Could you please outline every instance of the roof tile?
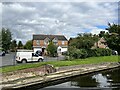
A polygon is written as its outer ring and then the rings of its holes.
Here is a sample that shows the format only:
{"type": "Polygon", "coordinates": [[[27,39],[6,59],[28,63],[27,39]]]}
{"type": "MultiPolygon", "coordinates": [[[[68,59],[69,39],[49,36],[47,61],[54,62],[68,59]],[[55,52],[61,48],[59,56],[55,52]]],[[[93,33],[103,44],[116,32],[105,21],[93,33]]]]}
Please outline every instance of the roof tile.
{"type": "Polygon", "coordinates": [[[46,38],[50,38],[48,39],[53,40],[55,38],[59,39],[57,40],[62,40],[67,41],[66,37],[63,35],[49,35],[39,34],[35,34],[37,35],[33,35],[33,40],[44,40],[46,38]]]}

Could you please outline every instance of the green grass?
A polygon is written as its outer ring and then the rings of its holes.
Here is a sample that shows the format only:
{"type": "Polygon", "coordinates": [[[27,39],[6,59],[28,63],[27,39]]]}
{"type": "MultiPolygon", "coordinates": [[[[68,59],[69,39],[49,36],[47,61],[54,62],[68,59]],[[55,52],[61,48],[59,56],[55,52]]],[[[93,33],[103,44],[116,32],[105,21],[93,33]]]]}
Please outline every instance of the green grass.
{"type": "Polygon", "coordinates": [[[92,57],[84,59],[78,59],[63,61],[56,61],[42,62],[37,63],[23,64],[15,66],[9,66],[0,68],[0,72],[4,73],[8,72],[12,72],[13,71],[25,69],[29,68],[33,68],[41,66],[47,64],[51,64],[56,67],[69,66],[75,65],[86,64],[96,64],[106,62],[118,62],[118,56],[105,56],[103,57],[92,57]]]}

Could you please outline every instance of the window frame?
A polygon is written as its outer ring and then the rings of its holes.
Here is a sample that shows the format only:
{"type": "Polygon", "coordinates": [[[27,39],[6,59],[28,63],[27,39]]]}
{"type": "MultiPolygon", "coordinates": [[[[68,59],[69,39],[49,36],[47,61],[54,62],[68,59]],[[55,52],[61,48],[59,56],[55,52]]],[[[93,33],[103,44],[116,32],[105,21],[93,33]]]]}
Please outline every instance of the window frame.
{"type": "Polygon", "coordinates": [[[40,40],[36,40],[36,45],[40,45],[40,40]]]}

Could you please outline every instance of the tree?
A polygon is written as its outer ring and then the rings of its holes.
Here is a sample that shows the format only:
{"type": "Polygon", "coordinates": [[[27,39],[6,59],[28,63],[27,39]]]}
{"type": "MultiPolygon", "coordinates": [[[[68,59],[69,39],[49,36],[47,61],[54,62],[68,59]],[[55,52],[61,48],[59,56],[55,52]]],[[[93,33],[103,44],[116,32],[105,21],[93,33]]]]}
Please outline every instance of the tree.
{"type": "Polygon", "coordinates": [[[12,35],[9,29],[2,28],[2,47],[5,51],[10,50],[10,46],[12,38],[12,35]]]}
{"type": "Polygon", "coordinates": [[[113,23],[113,24],[108,23],[108,28],[105,29],[108,30],[109,33],[113,34],[120,35],[120,25],[118,25],[113,23]]]}
{"type": "Polygon", "coordinates": [[[28,49],[31,50],[33,45],[32,44],[32,40],[28,40],[24,46],[24,49],[28,49]]]}
{"type": "Polygon", "coordinates": [[[114,49],[112,50],[117,50],[120,56],[120,25],[114,24],[112,24],[108,23],[108,28],[105,29],[108,30],[109,34],[106,36],[107,43],[109,48],[114,49]]]}
{"type": "Polygon", "coordinates": [[[105,31],[101,31],[100,30],[99,37],[104,37],[105,33],[105,31]]]}
{"type": "Polygon", "coordinates": [[[12,40],[11,45],[11,51],[16,51],[17,43],[17,41],[16,40],[12,40]]]}
{"type": "Polygon", "coordinates": [[[78,36],[70,41],[69,46],[74,46],[78,49],[89,49],[93,46],[96,41],[98,41],[98,36],[92,36],[92,34],[87,34],[89,33],[85,34],[86,33],[82,34],[78,34],[78,36]]]}
{"type": "Polygon", "coordinates": [[[0,31],[0,50],[2,47],[2,31],[0,31]]]}
{"type": "Polygon", "coordinates": [[[54,45],[53,42],[50,42],[47,48],[47,51],[50,56],[56,56],[57,52],[57,46],[54,45]]]}
{"type": "Polygon", "coordinates": [[[24,48],[23,47],[22,41],[19,41],[18,44],[18,49],[24,48]]]}
{"type": "Polygon", "coordinates": [[[85,58],[91,55],[88,54],[91,54],[87,52],[90,51],[91,51],[91,47],[94,46],[95,42],[97,42],[99,38],[97,35],[93,35],[90,33],[84,33],[80,34],[77,34],[79,35],[75,38],[70,39],[69,44],[68,51],[70,58],[85,58]]]}

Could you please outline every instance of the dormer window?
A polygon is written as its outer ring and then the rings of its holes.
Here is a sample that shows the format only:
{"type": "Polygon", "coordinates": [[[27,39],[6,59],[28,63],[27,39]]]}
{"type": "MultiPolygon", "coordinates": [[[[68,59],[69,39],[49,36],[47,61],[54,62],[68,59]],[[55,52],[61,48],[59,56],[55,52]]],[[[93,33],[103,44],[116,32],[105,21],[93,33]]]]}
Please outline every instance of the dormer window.
{"type": "Polygon", "coordinates": [[[59,39],[55,38],[51,41],[55,44],[53,45],[57,45],[58,44],[58,40],[59,39]]]}
{"type": "Polygon", "coordinates": [[[36,40],[36,45],[40,45],[40,40],[36,40]]]}
{"type": "Polygon", "coordinates": [[[49,43],[50,38],[49,40],[49,38],[45,38],[44,43],[46,45],[50,44],[49,43]]]}

